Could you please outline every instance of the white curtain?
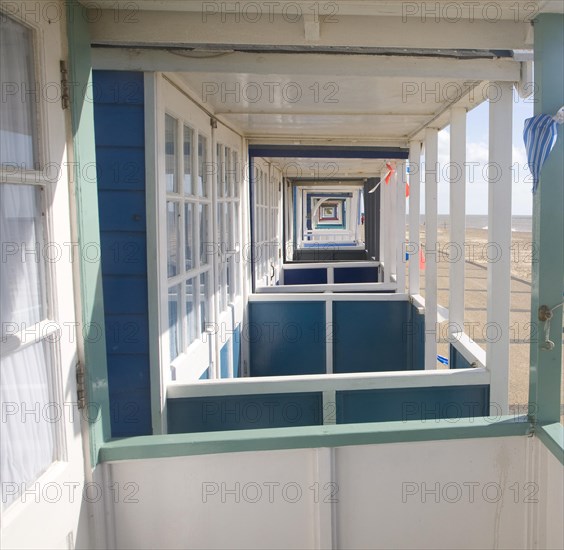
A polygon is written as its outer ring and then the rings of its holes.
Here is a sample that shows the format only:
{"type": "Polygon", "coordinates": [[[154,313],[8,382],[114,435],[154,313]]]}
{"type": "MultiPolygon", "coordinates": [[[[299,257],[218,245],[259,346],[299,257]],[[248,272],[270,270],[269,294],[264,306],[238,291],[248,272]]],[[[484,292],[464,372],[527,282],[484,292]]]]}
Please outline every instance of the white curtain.
{"type": "MultiPolygon", "coordinates": [[[[38,323],[47,318],[45,283],[42,252],[43,236],[43,220],[40,207],[40,188],[31,185],[0,183],[0,239],[1,243],[0,288],[1,357],[0,362],[0,477],[3,508],[16,498],[13,493],[26,487],[39,477],[57,457],[58,450],[56,437],[62,406],[54,401],[54,377],[53,344],[42,338],[38,323]]],[[[35,87],[32,33],[27,27],[4,15],[0,20],[0,79],[2,83],[3,98],[0,104],[0,164],[17,164],[18,169],[35,169],[37,128],[36,107],[39,98],[35,87]]]]}
{"type": "Polygon", "coordinates": [[[36,106],[40,96],[37,90],[34,76],[33,51],[31,36],[31,31],[19,23],[2,14],[0,18],[0,50],[2,57],[0,65],[0,81],[2,85],[2,101],[0,101],[0,164],[15,164],[26,169],[34,169],[35,151],[36,106]]]}
{"type": "Polygon", "coordinates": [[[27,185],[0,184],[0,234],[2,257],[0,263],[0,318],[2,329],[0,371],[0,408],[1,412],[0,433],[0,479],[2,490],[2,505],[6,507],[14,498],[15,487],[19,489],[32,482],[55,460],[57,451],[56,434],[62,408],[53,398],[53,377],[52,343],[40,339],[42,335],[36,325],[47,316],[44,299],[41,249],[42,237],[42,221],[39,205],[40,189],[27,185]],[[19,339],[13,333],[22,331],[24,335],[19,339]]]}
{"type": "Polygon", "coordinates": [[[0,386],[2,414],[1,438],[0,479],[2,490],[2,503],[4,507],[17,497],[17,493],[37,479],[56,458],[55,426],[62,421],[62,407],[52,400],[50,373],[52,366],[49,355],[50,344],[46,342],[39,342],[2,358],[1,363],[2,376],[0,386]]]}
{"type": "Polygon", "coordinates": [[[31,327],[46,317],[42,297],[42,238],[41,217],[38,205],[39,189],[33,186],[2,184],[0,188],[0,237],[2,241],[2,256],[0,264],[0,317],[2,321],[2,342],[5,343],[7,333],[31,327]]]}

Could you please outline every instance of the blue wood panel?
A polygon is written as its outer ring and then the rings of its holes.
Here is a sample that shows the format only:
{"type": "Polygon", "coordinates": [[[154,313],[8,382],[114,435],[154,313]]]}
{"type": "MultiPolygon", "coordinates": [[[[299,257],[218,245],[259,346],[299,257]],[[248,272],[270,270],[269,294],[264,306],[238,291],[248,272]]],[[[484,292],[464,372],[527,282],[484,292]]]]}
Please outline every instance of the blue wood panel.
{"type": "Polygon", "coordinates": [[[106,315],[117,314],[144,314],[147,320],[148,301],[147,294],[147,282],[146,278],[126,277],[111,275],[106,275],[103,280],[104,286],[104,302],[106,315]]]}
{"type": "Polygon", "coordinates": [[[449,369],[461,369],[472,368],[471,364],[452,344],[449,347],[450,356],[449,354],[449,369]]]}
{"type": "Polygon", "coordinates": [[[147,354],[108,354],[108,368],[110,389],[115,392],[123,392],[147,390],[150,388],[150,382],[149,359],[147,354]]]}
{"type": "MultiPolygon", "coordinates": [[[[424,370],[425,354],[425,319],[424,314],[420,314],[415,306],[411,305],[410,307],[411,317],[410,325],[411,329],[411,367],[412,370],[424,370]]],[[[409,340],[409,330],[405,331],[406,340],[409,340]]]]}
{"type": "Polygon", "coordinates": [[[250,346],[250,376],[272,376],[306,374],[323,374],[326,369],[325,335],[326,331],[325,320],[325,304],[321,302],[250,302],[249,307],[249,322],[243,329],[242,337],[248,339],[250,346]]]}
{"type": "Polygon", "coordinates": [[[234,330],[234,334],[232,339],[233,349],[233,374],[234,378],[240,377],[240,368],[241,338],[241,329],[239,324],[234,330]]]}
{"type": "Polygon", "coordinates": [[[112,437],[125,437],[151,434],[152,430],[151,423],[151,408],[146,406],[146,402],[150,402],[150,390],[129,390],[125,392],[110,392],[110,411],[112,431],[112,437]]]}
{"type": "Polygon", "coordinates": [[[453,419],[485,416],[489,415],[489,385],[468,385],[464,386],[412,388],[371,390],[336,391],[337,419],[337,424],[350,423],[422,420],[434,420],[442,418],[449,418],[453,419]]]}
{"type": "Polygon", "coordinates": [[[144,312],[140,314],[107,314],[105,321],[106,344],[107,352],[113,354],[148,354],[149,350],[148,327],[146,313],[144,312]]]}
{"type": "Polygon", "coordinates": [[[334,268],[334,283],[349,283],[378,282],[378,267],[361,267],[339,268],[334,268]]]}
{"type": "Polygon", "coordinates": [[[142,73],[127,71],[100,71],[95,71],[95,76],[92,87],[92,96],[96,104],[125,105],[135,104],[140,105],[144,105],[144,82],[142,73]]]}
{"type": "Polygon", "coordinates": [[[97,146],[96,153],[96,173],[99,190],[135,190],[144,191],[145,187],[145,159],[143,147],[122,147],[118,148],[112,147],[97,146]]]}
{"type": "Polygon", "coordinates": [[[257,144],[249,146],[249,153],[251,157],[297,157],[320,158],[348,158],[359,159],[363,158],[378,159],[378,158],[387,159],[391,158],[398,159],[407,159],[410,151],[406,148],[395,147],[357,146],[337,146],[333,145],[327,146],[305,145],[265,145],[257,144]]]}
{"type": "Polygon", "coordinates": [[[150,365],[149,361],[145,181],[143,72],[93,71],[94,113],[97,165],[99,212],[101,240],[102,278],[104,300],[112,437],[118,437],[151,434],[150,365]]]}
{"type": "Polygon", "coordinates": [[[229,338],[223,346],[220,351],[220,368],[221,378],[228,378],[229,374],[228,370],[229,354],[229,346],[232,344],[229,338]]]}
{"type": "Polygon", "coordinates": [[[117,105],[95,104],[95,136],[97,144],[108,147],[144,147],[144,109],[142,105],[117,105]]]}
{"type": "Polygon", "coordinates": [[[324,268],[313,268],[311,269],[292,269],[284,270],[284,284],[287,285],[316,284],[327,284],[327,270],[324,268]]]}
{"type": "Polygon", "coordinates": [[[190,433],[197,432],[305,426],[322,424],[322,392],[310,392],[306,393],[246,395],[168,399],[168,433],[190,433]]]}
{"type": "Polygon", "coordinates": [[[117,231],[140,232],[144,234],[146,230],[145,195],[145,191],[99,191],[99,201],[103,202],[104,209],[100,208],[99,216],[100,220],[101,231],[117,231]]]}
{"type": "Polygon", "coordinates": [[[111,231],[105,231],[101,233],[101,249],[103,270],[105,274],[120,275],[146,275],[147,271],[146,235],[140,232],[131,233],[111,231]]]}
{"type": "Polygon", "coordinates": [[[406,301],[347,302],[337,301],[333,303],[333,322],[334,334],[333,357],[333,368],[335,373],[401,371],[411,369],[411,359],[405,332],[411,320],[410,310],[411,304],[406,301]]]}

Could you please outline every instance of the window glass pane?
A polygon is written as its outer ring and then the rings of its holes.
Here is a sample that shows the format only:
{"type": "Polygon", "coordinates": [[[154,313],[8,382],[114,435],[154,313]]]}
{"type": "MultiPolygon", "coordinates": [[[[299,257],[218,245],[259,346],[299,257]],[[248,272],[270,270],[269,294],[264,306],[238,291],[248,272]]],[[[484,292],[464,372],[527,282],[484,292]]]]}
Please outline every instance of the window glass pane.
{"type": "Polygon", "coordinates": [[[40,205],[41,190],[35,186],[0,184],[0,237],[2,241],[2,260],[0,264],[0,316],[2,323],[2,337],[8,328],[12,333],[28,328],[47,317],[43,287],[43,226],[40,205]]]}
{"type": "Polygon", "coordinates": [[[178,356],[180,351],[179,332],[179,319],[178,310],[180,298],[180,285],[176,285],[168,289],[168,303],[169,325],[170,361],[174,359],[178,356]]]}
{"type": "Polygon", "coordinates": [[[26,169],[38,169],[37,162],[37,140],[36,104],[38,100],[34,75],[32,31],[2,13],[0,20],[0,52],[2,52],[2,61],[0,65],[0,80],[2,84],[2,99],[0,103],[0,164],[6,164],[14,163],[26,169]],[[8,88],[4,89],[11,82],[15,88],[15,93],[8,93],[8,88]]]}
{"type": "Polygon", "coordinates": [[[196,267],[194,254],[195,246],[194,221],[194,203],[185,203],[185,214],[184,218],[185,228],[185,269],[188,271],[196,267]]]}
{"type": "Polygon", "coordinates": [[[179,243],[179,233],[178,229],[179,223],[179,212],[178,203],[169,201],[167,203],[167,231],[168,253],[168,259],[167,268],[168,277],[172,277],[178,274],[179,267],[178,263],[179,257],[178,251],[179,243]]]}
{"type": "Polygon", "coordinates": [[[53,406],[57,397],[53,393],[54,381],[51,376],[53,369],[50,344],[44,340],[1,358],[0,399],[3,405],[11,403],[20,407],[26,403],[28,414],[10,414],[2,419],[1,429],[2,453],[0,453],[0,475],[2,491],[2,502],[4,506],[16,499],[18,495],[12,495],[12,488],[17,487],[20,491],[36,479],[57,459],[57,429],[58,425],[57,408],[53,406]],[[3,493],[9,486],[11,492],[3,493]]]}
{"type": "Polygon", "coordinates": [[[234,196],[237,197],[239,196],[239,168],[238,155],[236,151],[233,151],[232,156],[232,167],[234,178],[234,196]]]}
{"type": "Polygon", "coordinates": [[[234,215],[233,234],[234,232],[234,250],[238,244],[240,249],[239,232],[239,203],[238,201],[233,203],[234,215]]]}
{"type": "Polygon", "coordinates": [[[200,275],[199,301],[200,313],[200,325],[201,333],[205,332],[206,323],[208,320],[208,311],[209,289],[209,272],[205,272],[200,275]]]}
{"type": "Polygon", "coordinates": [[[270,211],[267,207],[263,207],[263,233],[265,241],[268,242],[270,241],[269,226],[270,211]]]}
{"type": "Polygon", "coordinates": [[[198,137],[198,194],[201,196],[207,196],[207,151],[207,137],[200,135],[198,137]]]}
{"type": "Polygon", "coordinates": [[[177,173],[176,150],[177,122],[174,118],[169,115],[165,115],[165,161],[166,183],[166,192],[177,192],[177,173]]]}
{"type": "Polygon", "coordinates": [[[231,202],[226,204],[226,213],[227,219],[226,223],[227,229],[226,239],[228,242],[228,246],[229,250],[234,250],[235,238],[235,231],[233,225],[233,212],[234,204],[231,202]]]}
{"type": "Polygon", "coordinates": [[[223,255],[221,262],[219,266],[219,308],[220,312],[224,311],[227,306],[227,302],[226,298],[227,294],[227,279],[226,275],[227,271],[226,266],[227,258],[223,255]]]}
{"type": "Polygon", "coordinates": [[[200,242],[200,265],[207,265],[211,260],[211,251],[213,248],[211,240],[209,237],[208,225],[209,215],[209,205],[205,204],[199,204],[200,242]]]}
{"type": "Polygon", "coordinates": [[[195,279],[191,278],[185,282],[186,303],[185,304],[186,308],[187,330],[187,339],[186,344],[189,345],[197,338],[197,324],[195,304],[195,279]]]}
{"type": "Polygon", "coordinates": [[[217,211],[216,209],[217,215],[217,233],[219,241],[219,250],[222,255],[225,251],[221,243],[223,231],[223,227],[222,208],[223,202],[222,204],[221,202],[217,204],[217,211]]]}
{"type": "Polygon", "coordinates": [[[227,272],[228,288],[229,301],[233,302],[237,293],[236,289],[235,270],[236,272],[234,261],[236,256],[231,255],[228,260],[227,272]]]}
{"type": "Polygon", "coordinates": [[[275,240],[276,232],[275,225],[276,227],[276,220],[277,214],[275,209],[273,209],[271,213],[270,220],[270,240],[273,241],[275,240]]]}
{"type": "Polygon", "coordinates": [[[220,236],[220,244],[222,252],[226,252],[230,249],[229,246],[229,234],[231,230],[228,213],[229,209],[229,203],[225,202],[221,204],[222,232],[220,236]]]}
{"type": "Polygon", "coordinates": [[[194,191],[192,187],[192,152],[193,130],[187,126],[184,126],[184,140],[183,144],[184,166],[184,194],[194,194],[194,191]]]}
{"type": "Polygon", "coordinates": [[[221,198],[224,196],[223,191],[224,170],[225,164],[224,165],[223,150],[224,150],[223,145],[218,143],[216,148],[217,170],[217,178],[218,186],[217,184],[218,193],[218,197],[221,198]]]}
{"type": "Polygon", "coordinates": [[[230,181],[232,176],[230,167],[231,165],[231,151],[229,147],[225,147],[224,169],[223,188],[223,196],[227,197],[231,195],[230,188],[230,181]]]}

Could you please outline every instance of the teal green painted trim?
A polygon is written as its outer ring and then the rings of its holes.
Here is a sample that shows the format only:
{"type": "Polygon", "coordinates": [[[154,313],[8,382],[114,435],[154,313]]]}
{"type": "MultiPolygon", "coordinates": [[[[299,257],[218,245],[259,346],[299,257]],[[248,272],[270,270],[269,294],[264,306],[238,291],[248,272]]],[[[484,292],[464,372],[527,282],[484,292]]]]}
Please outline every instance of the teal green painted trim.
{"type": "Polygon", "coordinates": [[[562,465],[564,465],[564,426],[559,422],[541,426],[537,429],[536,434],[540,440],[555,457],[559,460],[562,465]]]}
{"type": "Polygon", "coordinates": [[[530,425],[525,417],[504,416],[500,417],[451,420],[440,420],[372,423],[247,430],[223,432],[132,437],[106,443],[100,451],[100,462],[121,460],[145,459],[238,452],[345,446],[474,438],[489,437],[522,436],[528,434],[530,425]]]}
{"type": "MultiPolygon", "coordinates": [[[[72,84],[71,110],[73,141],[73,161],[76,202],[76,218],[79,250],[83,250],[86,244],[100,248],[97,185],[92,179],[96,160],[95,145],[90,40],[88,23],[84,15],[84,9],[76,0],[67,1],[69,60],[70,80],[72,84]]],[[[90,422],[90,448],[92,465],[97,464],[99,448],[111,437],[104,315],[101,268],[100,261],[85,261],[84,254],[78,254],[80,270],[81,322],[83,328],[90,328],[84,336],[84,355],[87,385],[88,415],[90,422]]]]}
{"type": "MultiPolygon", "coordinates": [[[[559,125],[557,142],[542,171],[538,190],[533,199],[533,245],[531,323],[537,338],[532,338],[531,348],[529,406],[532,421],[539,424],[558,422],[560,417],[560,393],[562,374],[562,307],[555,309],[552,314],[550,339],[556,344],[551,351],[543,349],[544,337],[544,324],[538,320],[538,309],[541,304],[552,308],[563,301],[564,284],[564,125],[559,125]]],[[[541,14],[535,21],[534,61],[535,79],[535,114],[544,113],[554,115],[563,104],[564,90],[564,14],[541,14]]]]}

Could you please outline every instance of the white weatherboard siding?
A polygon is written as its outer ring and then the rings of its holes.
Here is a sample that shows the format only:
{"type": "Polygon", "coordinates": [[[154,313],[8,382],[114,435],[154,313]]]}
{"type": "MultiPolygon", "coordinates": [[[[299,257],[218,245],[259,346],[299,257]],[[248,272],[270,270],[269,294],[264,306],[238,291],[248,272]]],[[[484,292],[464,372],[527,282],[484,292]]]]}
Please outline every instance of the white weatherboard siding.
{"type": "Polygon", "coordinates": [[[562,526],[562,519],[564,515],[564,469],[558,459],[542,443],[537,441],[534,451],[536,451],[538,469],[540,473],[538,477],[539,494],[544,496],[539,498],[538,523],[534,532],[534,536],[530,538],[529,546],[542,548],[559,549],[564,548],[564,530],[562,526]]]}
{"type": "Polygon", "coordinates": [[[104,465],[108,479],[122,487],[129,482],[138,491],[127,502],[125,497],[107,503],[109,515],[114,515],[115,532],[108,539],[114,548],[442,548],[532,548],[558,547],[562,500],[562,467],[537,438],[502,437],[308,449],[250,452],[113,462],[104,465]],[[527,541],[540,529],[542,537],[532,544],[527,541]]]}

